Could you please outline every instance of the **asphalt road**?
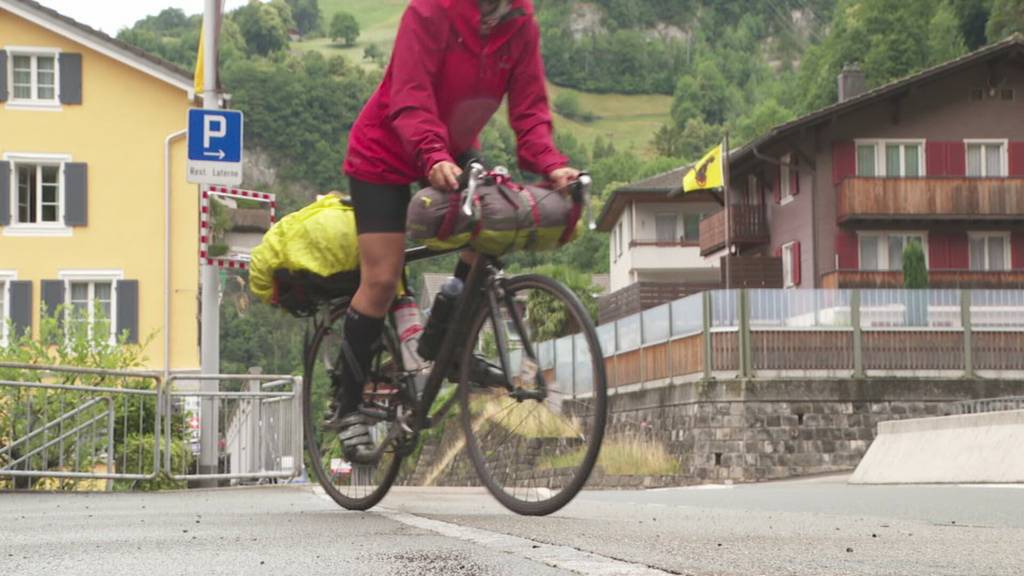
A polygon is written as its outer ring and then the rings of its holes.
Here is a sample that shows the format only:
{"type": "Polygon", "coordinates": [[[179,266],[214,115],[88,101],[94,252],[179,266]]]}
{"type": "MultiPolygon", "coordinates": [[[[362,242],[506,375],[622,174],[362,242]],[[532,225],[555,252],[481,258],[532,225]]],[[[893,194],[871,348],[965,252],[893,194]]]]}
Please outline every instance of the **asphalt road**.
{"type": "Polygon", "coordinates": [[[546,518],[520,518],[507,513],[484,492],[470,489],[396,489],[378,510],[368,513],[344,512],[309,486],[252,488],[148,494],[0,494],[0,575],[117,574],[153,576],[167,574],[509,575],[588,574],[640,576],[671,574],[718,575],[1024,575],[1024,487],[853,487],[836,478],[748,486],[674,489],[639,492],[586,492],[559,514],[546,518]]]}

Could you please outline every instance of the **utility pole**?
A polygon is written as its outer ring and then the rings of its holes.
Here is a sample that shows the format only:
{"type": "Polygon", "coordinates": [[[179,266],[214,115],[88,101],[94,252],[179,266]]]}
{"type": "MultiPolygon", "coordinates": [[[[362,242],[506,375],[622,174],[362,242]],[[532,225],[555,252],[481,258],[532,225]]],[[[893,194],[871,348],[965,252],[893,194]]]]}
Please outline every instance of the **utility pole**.
{"type": "MultiPolygon", "coordinates": [[[[203,375],[219,375],[219,341],[220,333],[219,310],[220,277],[218,268],[203,261],[200,265],[201,303],[201,371],[203,375]]],[[[217,89],[218,73],[218,38],[221,0],[205,0],[205,7],[202,32],[204,46],[203,55],[203,82],[202,103],[204,109],[219,109],[219,97],[217,89]]],[[[201,402],[200,453],[198,472],[202,474],[215,474],[219,470],[219,407],[215,397],[204,397],[201,402]]],[[[202,380],[199,388],[205,392],[216,392],[220,386],[217,380],[202,380]]],[[[199,482],[201,487],[213,487],[217,485],[216,481],[199,482]]]]}
{"type": "Polygon", "coordinates": [[[731,290],[732,242],[732,215],[730,195],[730,162],[729,135],[727,130],[724,137],[722,162],[723,170],[723,183],[724,189],[723,194],[725,206],[726,248],[727,253],[725,263],[726,268],[725,277],[726,290],[731,290]]]}

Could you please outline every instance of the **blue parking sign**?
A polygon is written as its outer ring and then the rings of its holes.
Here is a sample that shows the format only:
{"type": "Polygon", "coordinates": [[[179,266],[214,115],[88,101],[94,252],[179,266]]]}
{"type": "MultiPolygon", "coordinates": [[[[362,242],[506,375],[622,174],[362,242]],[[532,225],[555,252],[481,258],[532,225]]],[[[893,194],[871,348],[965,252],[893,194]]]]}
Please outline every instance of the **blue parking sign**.
{"type": "Polygon", "coordinates": [[[188,119],[188,180],[195,183],[236,185],[241,183],[242,170],[241,166],[243,150],[243,115],[240,111],[222,110],[190,109],[188,119]]]}

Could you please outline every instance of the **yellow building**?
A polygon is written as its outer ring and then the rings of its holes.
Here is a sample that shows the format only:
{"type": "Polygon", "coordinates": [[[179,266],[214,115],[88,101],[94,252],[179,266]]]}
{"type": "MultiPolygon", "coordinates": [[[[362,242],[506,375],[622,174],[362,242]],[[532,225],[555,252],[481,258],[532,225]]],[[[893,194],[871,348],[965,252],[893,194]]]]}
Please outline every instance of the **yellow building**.
{"type": "MultiPolygon", "coordinates": [[[[91,322],[94,329],[110,330],[111,337],[126,331],[135,342],[153,337],[146,351],[149,368],[191,371],[199,368],[198,323],[198,191],[185,180],[186,119],[193,97],[189,73],[29,0],[0,0],[0,315],[1,325],[38,332],[42,310],[59,306],[106,310],[112,322],[91,322]]],[[[0,330],[0,342],[10,338],[9,329],[0,330]]]]}

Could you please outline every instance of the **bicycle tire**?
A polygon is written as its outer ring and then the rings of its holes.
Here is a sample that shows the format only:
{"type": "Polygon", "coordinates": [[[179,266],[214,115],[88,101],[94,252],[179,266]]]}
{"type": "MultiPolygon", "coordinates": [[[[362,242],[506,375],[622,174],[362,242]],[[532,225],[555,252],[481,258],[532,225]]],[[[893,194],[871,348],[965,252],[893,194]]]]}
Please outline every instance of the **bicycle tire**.
{"type": "MultiPolygon", "coordinates": [[[[379,503],[389,491],[400,472],[403,456],[397,453],[393,455],[377,488],[363,497],[352,497],[341,492],[333,483],[328,480],[329,474],[324,468],[322,455],[317,439],[315,424],[322,420],[323,415],[316,413],[313,403],[313,390],[315,383],[316,364],[320,355],[320,348],[326,338],[337,325],[346,310],[340,309],[330,313],[328,321],[315,332],[304,360],[303,386],[302,397],[304,439],[306,450],[312,470],[318,482],[328,496],[343,508],[355,511],[365,511],[379,503]]],[[[375,356],[374,365],[378,355],[385,351],[393,353],[396,349],[391,331],[385,328],[383,340],[384,345],[375,356]]],[[[391,357],[398,360],[397,355],[391,357]]]]}
{"type": "MultiPolygon", "coordinates": [[[[528,290],[539,290],[562,302],[571,313],[589,349],[593,373],[592,390],[590,394],[594,407],[589,429],[591,434],[586,451],[572,475],[572,479],[553,496],[544,500],[530,501],[518,498],[515,491],[511,494],[501,485],[488,464],[477,434],[480,427],[480,420],[474,421],[472,402],[473,387],[469,383],[469,371],[481,332],[490,318],[490,309],[485,300],[473,318],[461,359],[462,374],[460,380],[460,417],[469,456],[479,478],[489,491],[503,506],[520,515],[541,516],[552,514],[571,502],[586,483],[597,462],[603,440],[607,415],[607,383],[605,366],[597,333],[589,314],[575,294],[562,284],[548,277],[536,275],[524,275],[507,280],[504,285],[505,292],[513,294],[510,301],[515,302],[515,294],[528,290]]],[[[509,307],[504,303],[499,303],[504,309],[509,307]]]]}

